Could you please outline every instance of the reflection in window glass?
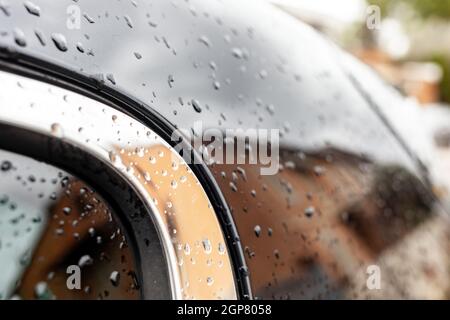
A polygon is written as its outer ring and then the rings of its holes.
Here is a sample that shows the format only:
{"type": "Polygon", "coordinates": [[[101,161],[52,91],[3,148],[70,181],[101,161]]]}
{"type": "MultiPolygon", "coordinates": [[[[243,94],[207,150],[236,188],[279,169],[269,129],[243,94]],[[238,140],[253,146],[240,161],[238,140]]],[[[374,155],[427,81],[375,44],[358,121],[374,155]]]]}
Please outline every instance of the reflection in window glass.
{"type": "Polygon", "coordinates": [[[415,175],[400,165],[379,163],[354,155],[331,149],[319,152],[283,151],[281,155],[281,169],[277,175],[261,177],[258,166],[246,165],[213,165],[213,171],[231,207],[243,245],[255,296],[265,299],[431,299],[448,299],[450,291],[450,223],[446,214],[442,214],[431,193],[415,175]]]}
{"type": "Polygon", "coordinates": [[[23,156],[0,150],[0,299],[136,299],[140,296],[133,255],[129,247],[123,230],[108,205],[90,188],[80,180],[59,169],[23,156]]]}

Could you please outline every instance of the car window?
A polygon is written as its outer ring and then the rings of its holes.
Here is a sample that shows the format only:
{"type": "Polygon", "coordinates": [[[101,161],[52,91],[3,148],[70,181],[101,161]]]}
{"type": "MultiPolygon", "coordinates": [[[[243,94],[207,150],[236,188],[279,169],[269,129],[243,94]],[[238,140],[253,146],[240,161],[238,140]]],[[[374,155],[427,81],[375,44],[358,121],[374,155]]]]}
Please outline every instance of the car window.
{"type": "Polygon", "coordinates": [[[246,164],[236,166],[215,164],[211,167],[231,208],[243,246],[250,275],[254,296],[265,299],[357,299],[380,298],[392,299],[405,298],[447,298],[450,287],[449,259],[450,227],[448,218],[423,182],[405,168],[394,164],[381,164],[363,157],[328,149],[319,152],[283,150],[280,155],[280,171],[275,175],[261,175],[259,166],[246,164]]]}
{"type": "Polygon", "coordinates": [[[127,236],[116,215],[105,201],[90,187],[81,180],[60,169],[24,156],[6,151],[0,150],[0,262],[0,294],[3,299],[138,299],[140,295],[137,279],[134,253],[128,245],[127,236]]]}

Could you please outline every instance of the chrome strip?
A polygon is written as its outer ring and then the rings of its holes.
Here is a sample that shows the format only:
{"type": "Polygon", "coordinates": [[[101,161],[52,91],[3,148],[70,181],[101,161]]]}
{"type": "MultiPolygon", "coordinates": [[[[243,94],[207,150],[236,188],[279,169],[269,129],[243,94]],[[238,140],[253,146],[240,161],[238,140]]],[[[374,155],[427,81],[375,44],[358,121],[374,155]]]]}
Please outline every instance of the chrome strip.
{"type": "Polygon", "coordinates": [[[215,212],[197,178],[184,161],[169,144],[164,141],[153,131],[132,118],[104,104],[58,87],[5,72],[0,72],[0,122],[29,130],[57,138],[64,142],[75,146],[95,157],[117,172],[135,191],[146,206],[151,217],[156,226],[163,245],[168,266],[172,296],[176,299],[237,299],[237,294],[231,260],[221,228],[215,212]]]}

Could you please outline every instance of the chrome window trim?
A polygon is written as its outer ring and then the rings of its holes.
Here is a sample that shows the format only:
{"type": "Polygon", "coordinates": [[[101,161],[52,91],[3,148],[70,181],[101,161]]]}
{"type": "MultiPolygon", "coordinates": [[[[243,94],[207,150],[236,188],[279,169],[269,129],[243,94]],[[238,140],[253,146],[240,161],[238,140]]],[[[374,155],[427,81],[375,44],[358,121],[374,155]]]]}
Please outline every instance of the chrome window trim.
{"type": "MultiPolygon", "coordinates": [[[[129,116],[113,108],[91,99],[61,88],[1,71],[0,80],[4,89],[0,94],[0,122],[46,136],[55,138],[80,149],[96,158],[120,175],[134,189],[151,213],[162,241],[169,269],[172,296],[176,299],[190,298],[209,299],[215,297],[231,299],[237,298],[237,289],[234,282],[233,266],[219,222],[206,194],[195,176],[171,146],[150,129],[129,116]],[[119,161],[119,151],[113,151],[115,141],[108,140],[108,136],[113,137],[117,134],[118,127],[107,125],[102,132],[91,128],[84,129],[87,118],[93,117],[91,124],[110,123],[114,122],[113,115],[123,120],[124,125],[120,126],[120,137],[128,137],[132,140],[138,127],[142,132],[150,133],[145,138],[135,137],[134,144],[147,143],[150,136],[159,145],[168,150],[172,159],[178,159],[179,165],[184,167],[190,174],[196,182],[194,187],[206,204],[208,202],[207,219],[212,219],[214,227],[210,230],[207,238],[218,239],[224,246],[224,252],[217,252],[216,247],[204,252],[205,256],[220,254],[224,264],[220,272],[220,278],[215,279],[213,283],[217,283],[227,287],[220,296],[215,291],[202,289],[206,280],[190,279],[185,270],[188,264],[180,263],[179,246],[175,246],[168,230],[169,226],[163,218],[161,210],[153,200],[142,180],[142,176],[119,161]],[[56,109],[61,103],[65,105],[64,109],[56,109]],[[58,121],[53,120],[59,112],[58,116],[58,121]],[[186,278],[190,283],[186,288],[186,278]],[[78,109],[80,104],[84,105],[82,109],[78,109]],[[46,90],[51,87],[51,93],[46,90]],[[89,112],[88,116],[83,112],[89,112]],[[100,134],[101,139],[97,140],[100,134]]],[[[131,155],[132,161],[138,152],[131,153],[129,149],[125,152],[131,155]]]]}

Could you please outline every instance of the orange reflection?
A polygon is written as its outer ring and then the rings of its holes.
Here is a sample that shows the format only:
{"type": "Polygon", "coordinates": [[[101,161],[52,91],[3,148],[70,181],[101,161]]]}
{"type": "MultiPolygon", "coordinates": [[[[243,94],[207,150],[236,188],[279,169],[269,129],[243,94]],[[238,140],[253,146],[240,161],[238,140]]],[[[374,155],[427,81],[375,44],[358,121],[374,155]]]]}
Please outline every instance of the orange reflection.
{"type": "Polygon", "coordinates": [[[148,148],[120,152],[123,164],[128,168],[132,168],[133,173],[145,188],[148,194],[152,198],[158,212],[154,213],[159,215],[164,222],[165,230],[170,238],[176,255],[176,260],[181,285],[182,297],[188,299],[231,299],[236,298],[236,294],[232,269],[223,235],[215,213],[202,187],[187,165],[183,162],[179,156],[172,154],[171,150],[162,145],[156,145],[148,148]]]}
{"type": "Polygon", "coordinates": [[[25,299],[37,298],[42,299],[135,299],[140,297],[135,271],[134,258],[127,246],[125,237],[122,233],[120,226],[103,200],[80,181],[76,180],[67,180],[67,186],[59,196],[56,202],[49,210],[50,214],[49,221],[23,277],[17,292],[19,296],[25,299]],[[92,258],[92,264],[81,267],[81,289],[69,290],[66,283],[68,276],[66,270],[69,265],[78,265],[81,257],[88,257],[92,258]],[[38,283],[44,283],[49,288],[39,296],[37,289],[38,283]],[[118,283],[114,284],[110,281],[110,276],[115,270],[119,273],[118,283]]]}
{"type": "Polygon", "coordinates": [[[232,210],[244,248],[254,294],[263,298],[292,299],[343,298],[446,298],[450,288],[449,225],[447,218],[432,213],[432,203],[425,189],[411,174],[398,167],[378,167],[361,159],[336,152],[330,152],[325,155],[283,154],[284,169],[274,176],[261,176],[258,165],[213,165],[212,170],[232,210]],[[372,264],[378,265],[382,273],[380,290],[369,290],[366,284],[367,277],[366,268],[372,264]]]}

